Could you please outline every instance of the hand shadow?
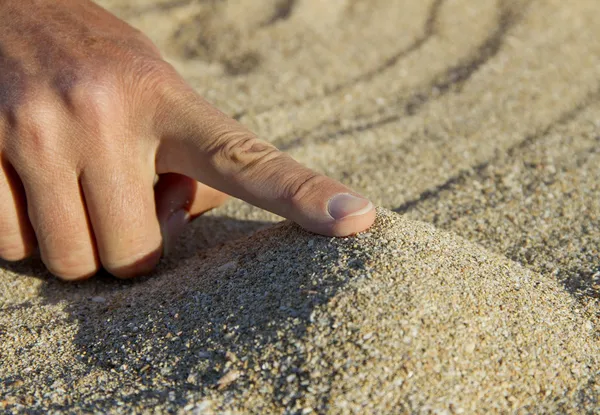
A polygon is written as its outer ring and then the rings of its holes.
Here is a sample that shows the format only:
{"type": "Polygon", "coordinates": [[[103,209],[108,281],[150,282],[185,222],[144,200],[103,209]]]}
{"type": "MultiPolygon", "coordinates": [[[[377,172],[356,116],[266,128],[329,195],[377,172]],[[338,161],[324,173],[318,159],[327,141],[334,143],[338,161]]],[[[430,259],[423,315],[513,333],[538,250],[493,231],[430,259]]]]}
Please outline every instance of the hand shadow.
{"type": "Polygon", "coordinates": [[[81,297],[83,292],[87,295],[96,296],[125,287],[142,283],[148,279],[161,275],[178,267],[183,262],[203,254],[207,250],[243,237],[248,236],[259,230],[273,225],[273,223],[261,221],[248,221],[236,219],[226,216],[210,216],[206,215],[197,219],[189,225],[180,237],[176,247],[168,257],[162,259],[155,271],[147,276],[129,280],[118,280],[102,269],[94,276],[88,280],[75,282],[62,282],[49,273],[38,254],[20,262],[9,262],[0,260],[0,268],[26,277],[40,279],[43,283],[43,289],[45,303],[53,304],[63,300],[67,300],[81,297]]]}
{"type": "MultiPolygon", "coordinates": [[[[290,223],[279,225],[247,237],[268,223],[240,221],[226,217],[201,217],[183,238],[174,260],[163,262],[154,275],[124,282],[103,273],[81,283],[62,283],[48,274],[38,259],[16,265],[0,264],[3,268],[29,267],[26,273],[44,279],[39,292],[44,304],[62,303],[76,329],[73,342],[77,351],[77,363],[64,369],[70,379],[85,379],[101,373],[105,383],[96,386],[107,389],[116,384],[137,385],[118,398],[128,404],[142,405],[146,402],[170,402],[176,407],[187,403],[187,392],[215,389],[219,379],[231,368],[231,355],[239,363],[254,365],[262,359],[261,350],[278,341],[291,348],[305,334],[313,309],[327,302],[349,279],[324,275],[325,267],[340,263],[339,251],[331,245],[330,238],[313,235],[290,223]]],[[[83,399],[76,387],[70,387],[71,401],[55,405],[54,410],[96,410],[110,409],[114,405],[115,395],[83,399]]],[[[297,372],[306,356],[297,353],[286,356],[274,384],[274,397],[287,387],[287,378],[292,374],[301,382],[304,374],[297,372]]],[[[355,259],[349,268],[362,273],[365,262],[355,259]]]]}

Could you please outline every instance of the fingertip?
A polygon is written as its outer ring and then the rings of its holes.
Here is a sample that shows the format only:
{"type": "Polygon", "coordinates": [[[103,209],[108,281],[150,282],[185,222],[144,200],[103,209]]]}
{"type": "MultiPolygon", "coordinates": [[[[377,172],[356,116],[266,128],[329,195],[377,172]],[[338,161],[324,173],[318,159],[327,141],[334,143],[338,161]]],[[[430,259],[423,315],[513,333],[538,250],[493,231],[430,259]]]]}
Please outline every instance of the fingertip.
{"type": "Polygon", "coordinates": [[[359,212],[336,221],[331,228],[332,236],[341,237],[351,236],[366,230],[372,226],[376,217],[376,211],[373,204],[369,201],[368,205],[359,212]]]}
{"type": "Polygon", "coordinates": [[[319,221],[310,220],[304,223],[298,222],[301,226],[308,230],[322,235],[336,237],[344,237],[351,236],[368,229],[374,223],[376,216],[376,209],[371,201],[348,194],[340,194],[331,198],[327,204],[327,208],[324,214],[325,220],[319,221]],[[353,200],[346,197],[351,196],[357,200],[353,200]]]}
{"type": "Polygon", "coordinates": [[[363,215],[373,209],[373,206],[371,202],[365,198],[348,193],[339,193],[329,199],[327,206],[327,213],[335,220],[342,220],[350,217],[363,215]]]}

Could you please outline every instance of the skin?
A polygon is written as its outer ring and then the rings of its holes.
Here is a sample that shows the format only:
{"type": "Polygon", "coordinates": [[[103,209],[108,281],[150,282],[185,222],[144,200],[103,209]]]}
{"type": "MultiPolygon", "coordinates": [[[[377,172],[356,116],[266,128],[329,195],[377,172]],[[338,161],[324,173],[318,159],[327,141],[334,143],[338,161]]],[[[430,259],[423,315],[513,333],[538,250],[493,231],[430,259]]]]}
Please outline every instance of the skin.
{"type": "Polygon", "coordinates": [[[39,248],[42,259],[51,272],[66,281],[87,278],[103,267],[117,277],[126,278],[150,272],[189,220],[223,203],[229,194],[290,219],[313,232],[333,236],[347,236],[366,229],[375,221],[374,205],[340,183],[309,170],[252,133],[198,96],[160,55],[157,49],[146,36],[88,0],[1,0],[0,7],[0,258],[11,261],[23,259],[39,248]]]}

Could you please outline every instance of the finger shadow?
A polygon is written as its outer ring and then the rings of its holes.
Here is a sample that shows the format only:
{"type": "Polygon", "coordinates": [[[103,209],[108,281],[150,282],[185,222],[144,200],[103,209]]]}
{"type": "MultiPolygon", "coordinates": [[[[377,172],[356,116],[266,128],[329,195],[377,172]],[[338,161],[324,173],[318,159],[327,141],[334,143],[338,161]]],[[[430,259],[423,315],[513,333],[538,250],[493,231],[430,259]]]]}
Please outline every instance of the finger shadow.
{"type": "Polygon", "coordinates": [[[207,250],[243,237],[249,236],[258,230],[273,225],[269,222],[240,220],[225,216],[201,216],[191,223],[180,237],[177,245],[166,258],[162,258],[156,269],[150,274],[133,279],[117,279],[102,269],[91,278],[81,281],[67,282],[59,280],[47,270],[38,253],[27,259],[16,262],[11,262],[0,260],[0,268],[19,276],[41,281],[43,285],[42,291],[45,303],[54,304],[64,300],[70,300],[81,297],[91,298],[110,293],[123,288],[142,284],[147,280],[161,275],[177,268],[183,262],[202,255],[207,250]]]}
{"type": "MultiPolygon", "coordinates": [[[[190,392],[202,395],[207,391],[219,390],[219,380],[237,364],[250,365],[260,364],[262,350],[276,342],[283,342],[283,347],[293,347],[305,334],[315,308],[327,302],[348,281],[341,278],[325,278],[323,270],[332,263],[340,264],[339,252],[330,247],[330,238],[315,236],[290,223],[277,225],[263,232],[253,233],[269,224],[262,222],[247,222],[224,217],[202,217],[183,239],[183,245],[177,254],[181,259],[179,267],[173,262],[162,264],[153,275],[134,280],[122,281],[103,273],[89,280],[73,284],[63,283],[49,276],[39,261],[31,260],[19,267],[28,266],[31,274],[43,280],[39,294],[45,304],[62,302],[70,323],[77,327],[73,342],[77,351],[78,365],[64,369],[68,379],[104,379],[96,388],[109,390],[116,385],[129,385],[126,395],[115,388],[112,393],[85,395],[76,386],[69,388],[72,400],[51,406],[53,410],[110,411],[117,399],[127,405],[165,404],[173,410],[189,403],[190,392]],[[280,338],[283,331],[289,334],[285,339],[280,338]],[[197,240],[194,246],[186,241],[197,240]],[[239,240],[230,242],[235,235],[239,240]]],[[[301,383],[303,376],[298,370],[306,357],[300,353],[286,356],[280,374],[274,379],[274,397],[285,394],[290,374],[301,383]]],[[[352,267],[359,271],[366,266],[360,261],[354,261],[352,267]]],[[[243,379],[229,388],[243,387],[243,379]]]]}

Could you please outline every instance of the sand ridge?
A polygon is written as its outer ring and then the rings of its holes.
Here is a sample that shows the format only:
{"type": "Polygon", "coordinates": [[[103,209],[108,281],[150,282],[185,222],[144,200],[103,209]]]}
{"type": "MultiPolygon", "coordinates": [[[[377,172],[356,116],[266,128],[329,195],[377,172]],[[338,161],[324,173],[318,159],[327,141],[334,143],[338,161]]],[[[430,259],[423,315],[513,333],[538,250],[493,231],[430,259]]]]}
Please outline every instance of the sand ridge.
{"type": "MultiPolygon", "coordinates": [[[[355,238],[337,239],[314,236],[288,223],[206,252],[203,262],[191,261],[175,270],[177,279],[155,278],[139,284],[115,286],[104,292],[95,292],[99,284],[87,283],[77,288],[69,287],[58,304],[28,304],[27,308],[5,308],[0,322],[23,321],[28,314],[32,322],[5,336],[5,363],[13,373],[29,374],[9,384],[12,396],[28,396],[25,390],[46,398],[29,402],[48,408],[77,408],[81,411],[106,410],[120,404],[124,412],[149,410],[157,405],[163,410],[204,408],[202,413],[251,413],[306,412],[326,413],[444,411],[574,410],[595,397],[588,385],[599,362],[595,325],[559,284],[453,235],[419,222],[409,221],[389,211],[379,210],[377,223],[371,231],[355,238]],[[19,345],[28,349],[27,356],[18,356],[19,345]],[[35,363],[43,358],[51,365],[41,368],[35,363]]],[[[50,289],[39,297],[57,295],[50,289]]]]}

